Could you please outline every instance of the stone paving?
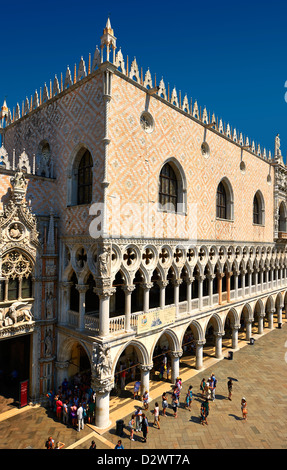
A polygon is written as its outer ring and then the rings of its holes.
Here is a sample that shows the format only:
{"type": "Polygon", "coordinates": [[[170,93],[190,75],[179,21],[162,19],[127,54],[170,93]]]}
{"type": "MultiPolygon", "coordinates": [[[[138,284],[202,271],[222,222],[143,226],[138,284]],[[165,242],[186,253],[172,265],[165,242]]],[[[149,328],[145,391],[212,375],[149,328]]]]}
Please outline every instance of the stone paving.
{"type": "Polygon", "coordinates": [[[154,428],[152,411],[155,401],[158,401],[161,409],[161,394],[164,388],[168,393],[170,403],[170,384],[163,384],[158,390],[159,397],[152,395],[153,399],[147,413],[150,426],[147,442],[142,443],[142,433],[135,433],[135,441],[130,441],[129,432],[126,427],[133,411],[141,402],[129,400],[126,406],[111,417],[114,421],[110,429],[103,432],[97,432],[96,428],[86,425],[84,430],[79,433],[74,429],[56,421],[45,408],[36,406],[18,410],[10,406],[9,410],[0,414],[0,449],[42,449],[49,434],[56,440],[64,441],[66,449],[88,449],[92,440],[96,441],[97,449],[113,449],[120,436],[116,436],[115,419],[123,418],[125,426],[122,441],[125,449],[168,449],[173,450],[202,449],[287,449],[287,325],[286,320],[281,329],[276,328],[260,337],[255,335],[255,345],[247,344],[235,353],[232,360],[227,359],[208,361],[209,367],[199,371],[190,371],[190,377],[184,381],[180,400],[181,404],[177,420],[173,416],[172,408],[168,409],[166,418],[160,417],[161,430],[154,428]],[[215,402],[211,402],[208,426],[200,424],[199,417],[201,398],[199,391],[199,385],[202,378],[208,378],[213,372],[218,380],[215,402]],[[186,391],[189,385],[193,385],[193,400],[190,412],[183,407],[186,391]],[[242,420],[240,404],[242,396],[247,398],[248,418],[246,422],[242,420]],[[232,401],[228,401],[227,382],[229,376],[234,379],[232,401]]]}

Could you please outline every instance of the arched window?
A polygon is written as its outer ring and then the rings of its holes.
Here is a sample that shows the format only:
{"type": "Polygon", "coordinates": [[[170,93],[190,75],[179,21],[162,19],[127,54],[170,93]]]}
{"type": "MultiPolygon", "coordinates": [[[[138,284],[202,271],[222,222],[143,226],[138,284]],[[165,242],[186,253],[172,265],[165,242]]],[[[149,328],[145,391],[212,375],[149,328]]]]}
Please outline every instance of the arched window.
{"type": "Polygon", "coordinates": [[[92,198],[92,169],[93,165],[92,158],[90,152],[86,150],[80,161],[78,168],[77,183],[77,202],[80,206],[80,204],[87,204],[91,202],[92,198]]]}
{"type": "Polygon", "coordinates": [[[160,204],[169,210],[177,212],[178,194],[178,188],[177,179],[174,171],[170,164],[166,163],[162,169],[160,175],[160,179],[159,200],[160,204]]]}
{"type": "Polygon", "coordinates": [[[224,219],[227,219],[227,201],[226,192],[224,186],[222,182],[219,183],[217,190],[216,213],[217,217],[224,219]]]}
{"type": "Polygon", "coordinates": [[[279,228],[278,226],[279,232],[287,232],[287,214],[286,207],[284,202],[281,202],[280,206],[279,207],[279,228]]]}
{"type": "Polygon", "coordinates": [[[224,178],[219,184],[217,188],[216,199],[216,217],[222,219],[229,220],[233,220],[233,194],[231,186],[228,180],[224,178]]]}
{"type": "Polygon", "coordinates": [[[253,223],[259,225],[263,225],[264,223],[264,201],[262,195],[260,191],[257,191],[254,197],[253,202],[253,223]]]}
{"type": "Polygon", "coordinates": [[[180,164],[176,159],[172,157],[164,164],[160,172],[159,179],[159,210],[168,211],[179,213],[183,214],[186,213],[186,180],[185,175],[183,169],[180,164]]]}

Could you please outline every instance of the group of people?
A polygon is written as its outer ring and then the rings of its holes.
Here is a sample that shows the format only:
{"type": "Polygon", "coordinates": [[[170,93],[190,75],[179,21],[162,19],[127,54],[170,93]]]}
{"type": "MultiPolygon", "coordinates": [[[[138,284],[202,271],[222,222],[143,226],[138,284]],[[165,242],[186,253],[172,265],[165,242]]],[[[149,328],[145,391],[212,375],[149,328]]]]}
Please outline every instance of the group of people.
{"type": "Polygon", "coordinates": [[[73,379],[71,383],[65,378],[61,385],[56,392],[50,390],[47,394],[50,410],[54,413],[57,420],[73,427],[79,432],[83,429],[86,422],[93,424],[95,417],[95,411],[96,405],[95,398],[95,393],[91,387],[89,376],[85,374],[77,374],[73,379]]]}

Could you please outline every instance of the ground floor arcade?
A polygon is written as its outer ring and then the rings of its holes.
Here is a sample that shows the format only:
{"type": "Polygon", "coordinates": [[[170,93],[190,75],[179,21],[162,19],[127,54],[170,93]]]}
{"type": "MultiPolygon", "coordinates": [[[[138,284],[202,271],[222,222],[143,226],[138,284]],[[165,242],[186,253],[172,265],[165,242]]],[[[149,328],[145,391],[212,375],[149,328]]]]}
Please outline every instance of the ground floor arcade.
{"type": "Polygon", "coordinates": [[[132,397],[134,381],[140,381],[140,393],[149,389],[151,381],[165,381],[173,384],[176,378],[187,368],[201,369],[206,359],[210,357],[221,358],[226,350],[237,351],[239,341],[250,341],[253,334],[262,334],[265,328],[272,329],[280,326],[286,317],[287,297],[286,291],[276,291],[278,292],[232,306],[226,305],[214,311],[208,311],[193,318],[186,318],[174,324],[140,335],[135,335],[134,331],[125,334],[106,338],[109,344],[111,356],[111,366],[109,372],[100,383],[95,372],[93,350],[95,343],[84,338],[84,334],[80,337],[72,336],[60,331],[57,364],[57,383],[60,384],[63,379],[76,371],[80,366],[79,351],[81,351],[82,359],[86,367],[89,361],[91,372],[91,383],[96,392],[96,426],[100,428],[108,427],[109,417],[110,398],[116,396],[120,398],[132,397]],[[83,359],[86,354],[86,360],[83,359]]]}

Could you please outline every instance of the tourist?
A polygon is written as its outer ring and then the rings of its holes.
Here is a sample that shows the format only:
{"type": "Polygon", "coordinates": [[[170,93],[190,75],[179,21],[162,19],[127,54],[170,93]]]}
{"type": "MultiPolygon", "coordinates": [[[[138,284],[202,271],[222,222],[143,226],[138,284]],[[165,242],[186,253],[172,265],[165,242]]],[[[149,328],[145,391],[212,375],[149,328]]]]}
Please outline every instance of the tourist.
{"type": "Polygon", "coordinates": [[[141,430],[142,415],[142,411],[140,407],[137,407],[137,410],[135,412],[136,428],[136,432],[142,431],[141,430]]]}
{"type": "Polygon", "coordinates": [[[123,441],[119,440],[116,445],[115,448],[116,449],[124,449],[123,444],[122,446],[122,442],[123,441]]]}
{"type": "Polygon", "coordinates": [[[59,441],[56,443],[55,449],[62,449],[65,445],[65,444],[59,441]]]}
{"type": "Polygon", "coordinates": [[[70,408],[71,422],[73,427],[76,428],[77,422],[77,407],[73,402],[72,405],[70,408]]]}
{"type": "Polygon", "coordinates": [[[247,407],[247,403],[245,398],[243,397],[241,401],[241,407],[243,419],[246,421],[247,419],[247,412],[248,414],[247,407]]]}
{"type": "Polygon", "coordinates": [[[149,404],[149,394],[147,390],[146,390],[143,395],[142,398],[144,410],[148,410],[149,404]]]}
{"type": "Polygon", "coordinates": [[[204,424],[208,425],[207,418],[209,414],[209,401],[208,399],[204,399],[206,400],[202,403],[203,411],[203,424],[204,424]]]}
{"type": "Polygon", "coordinates": [[[179,405],[179,401],[177,396],[176,393],[173,393],[172,396],[172,407],[174,414],[174,418],[178,418],[177,411],[179,405]]]}
{"type": "Polygon", "coordinates": [[[54,449],[54,441],[51,435],[46,442],[45,445],[47,447],[45,448],[49,450],[54,449]]]}
{"type": "Polygon", "coordinates": [[[93,439],[89,448],[90,449],[96,449],[96,444],[94,440],[93,439]]]}
{"type": "Polygon", "coordinates": [[[205,390],[206,385],[205,378],[203,378],[200,384],[200,389],[202,398],[204,398],[205,390]]]}
{"type": "Polygon", "coordinates": [[[135,419],[135,415],[133,414],[129,422],[128,426],[130,430],[130,440],[133,441],[134,441],[134,429],[135,419]]]}
{"type": "Polygon", "coordinates": [[[154,427],[156,425],[158,429],[160,429],[160,425],[159,420],[160,422],[159,409],[158,402],[155,403],[154,414],[154,425],[153,423],[154,427]]]}
{"type": "Polygon", "coordinates": [[[166,393],[165,391],[162,395],[162,412],[163,416],[167,417],[166,416],[166,410],[168,407],[168,403],[166,393]]]}
{"type": "Polygon", "coordinates": [[[69,411],[68,404],[68,400],[64,400],[66,401],[63,404],[62,412],[63,410],[62,417],[63,424],[68,424],[69,411]]]}
{"type": "Polygon", "coordinates": [[[56,402],[56,416],[57,420],[61,421],[62,412],[63,402],[62,403],[61,398],[59,395],[58,398],[56,402]]]}
{"type": "Polygon", "coordinates": [[[81,402],[78,407],[77,412],[78,427],[77,431],[80,432],[80,429],[84,429],[84,412],[81,402]]]}
{"type": "Polygon", "coordinates": [[[217,383],[217,381],[214,375],[215,374],[212,374],[210,380],[210,384],[209,386],[211,394],[211,400],[214,401],[215,399],[215,391],[217,383]]]}
{"type": "Polygon", "coordinates": [[[149,427],[147,418],[144,413],[142,416],[142,425],[143,441],[145,442],[147,441],[148,427],[149,427]]]}
{"type": "Polygon", "coordinates": [[[138,399],[139,397],[139,392],[141,383],[140,381],[136,381],[134,385],[134,399],[138,399]]]}
{"type": "Polygon", "coordinates": [[[95,402],[94,398],[91,397],[91,401],[88,402],[87,407],[87,420],[89,424],[92,424],[94,418],[95,408],[95,402]]]}
{"type": "Polygon", "coordinates": [[[186,395],[185,408],[189,410],[190,412],[191,408],[190,408],[192,401],[192,388],[193,388],[191,384],[188,389],[188,391],[186,395]]]}
{"type": "Polygon", "coordinates": [[[229,379],[227,383],[228,391],[228,398],[231,402],[232,391],[233,385],[232,379],[229,379]]]}

